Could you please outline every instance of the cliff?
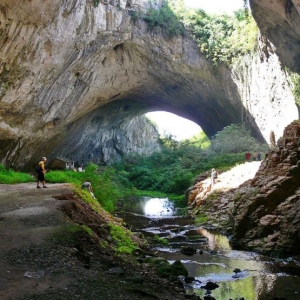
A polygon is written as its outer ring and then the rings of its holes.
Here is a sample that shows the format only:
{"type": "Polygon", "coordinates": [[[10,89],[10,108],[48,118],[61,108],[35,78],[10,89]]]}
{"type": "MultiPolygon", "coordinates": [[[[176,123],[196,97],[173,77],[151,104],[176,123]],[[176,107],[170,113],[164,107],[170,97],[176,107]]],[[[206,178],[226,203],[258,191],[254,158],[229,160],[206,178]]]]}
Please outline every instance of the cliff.
{"type": "Polygon", "coordinates": [[[232,240],[247,248],[266,253],[279,255],[300,254],[300,208],[299,204],[300,194],[299,186],[300,174],[300,149],[299,145],[300,135],[300,122],[298,120],[286,127],[283,136],[279,140],[276,148],[269,151],[264,161],[247,163],[234,168],[230,171],[220,175],[216,184],[211,191],[209,174],[203,174],[187,192],[186,196],[189,204],[191,213],[205,215],[209,223],[231,234],[232,240]]]}
{"type": "Polygon", "coordinates": [[[295,72],[300,73],[300,58],[299,53],[300,47],[299,43],[300,35],[300,20],[299,16],[300,12],[300,0],[278,0],[274,1],[264,0],[250,0],[252,14],[256,21],[262,33],[275,45],[276,53],[279,57],[282,64],[288,67],[295,72]]]}
{"type": "MultiPolygon", "coordinates": [[[[171,38],[165,35],[161,30],[149,31],[144,21],[131,17],[135,11],[146,11],[146,0],[124,1],[60,0],[30,1],[2,0],[0,6],[0,162],[6,165],[13,165],[17,168],[29,168],[43,155],[51,159],[58,154],[71,158],[94,157],[95,161],[107,160],[111,154],[117,158],[123,151],[142,150],[140,146],[120,146],[120,141],[134,141],[141,130],[129,124],[130,120],[150,111],[165,110],[189,119],[199,124],[207,135],[211,136],[228,124],[246,122],[257,137],[268,142],[271,128],[277,137],[281,136],[283,128],[299,115],[284,74],[276,75],[270,75],[272,70],[277,71],[279,67],[277,59],[264,59],[264,75],[255,80],[256,72],[251,82],[247,81],[253,67],[252,62],[239,73],[224,66],[214,67],[199,51],[195,43],[188,34],[171,38]],[[127,127],[136,131],[122,136],[127,127]],[[252,87],[257,86],[257,93],[252,97],[252,87]],[[280,123],[274,120],[280,116],[280,123]],[[275,68],[270,62],[277,64],[275,68]]],[[[259,71],[259,60],[255,68],[259,71]]]]}
{"type": "Polygon", "coordinates": [[[102,121],[98,119],[84,120],[85,125],[79,122],[74,126],[78,127],[78,135],[66,137],[62,145],[57,151],[51,154],[58,156],[61,155],[65,157],[71,157],[80,164],[86,164],[91,161],[97,164],[107,163],[121,159],[124,154],[133,153],[143,155],[149,155],[155,151],[160,151],[159,134],[155,126],[150,124],[145,117],[141,116],[142,117],[136,117],[125,123],[115,128],[113,128],[102,126],[103,120],[102,121]],[[85,130],[81,131],[81,126],[84,126],[85,130]]]}

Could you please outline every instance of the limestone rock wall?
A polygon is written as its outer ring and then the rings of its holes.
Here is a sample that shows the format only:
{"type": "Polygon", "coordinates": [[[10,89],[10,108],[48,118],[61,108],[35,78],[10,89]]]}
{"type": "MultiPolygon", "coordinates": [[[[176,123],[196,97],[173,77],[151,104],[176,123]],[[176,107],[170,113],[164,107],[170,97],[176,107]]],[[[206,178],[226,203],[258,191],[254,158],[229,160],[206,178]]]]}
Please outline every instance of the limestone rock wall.
{"type": "Polygon", "coordinates": [[[270,133],[274,132],[276,141],[281,137],[285,128],[291,121],[299,119],[299,113],[294,101],[294,97],[292,91],[292,84],[289,77],[275,52],[275,47],[266,39],[260,35],[259,37],[257,49],[253,54],[242,57],[239,62],[234,65],[232,70],[233,77],[238,88],[244,108],[244,112],[242,112],[242,118],[246,123],[253,122],[253,126],[257,125],[265,140],[270,144],[270,133]],[[251,117],[250,120],[246,112],[250,112],[251,117]]]}
{"type": "Polygon", "coordinates": [[[283,65],[288,67],[295,72],[300,73],[300,46],[299,42],[300,38],[300,0],[250,0],[250,2],[252,13],[261,31],[275,46],[275,50],[283,65]]]}
{"type": "Polygon", "coordinates": [[[260,168],[253,179],[248,191],[248,198],[243,195],[235,204],[233,214],[235,218],[234,225],[234,237],[245,243],[252,248],[268,252],[277,252],[300,254],[300,192],[299,188],[300,174],[300,121],[295,121],[285,129],[283,136],[278,142],[278,148],[269,152],[267,157],[262,163],[260,168]]]}
{"type": "Polygon", "coordinates": [[[103,128],[97,117],[91,120],[90,124],[86,125],[84,131],[74,139],[73,137],[65,140],[62,146],[57,149],[57,156],[71,157],[80,164],[86,164],[91,161],[97,164],[104,164],[119,160],[126,154],[135,153],[133,154],[148,155],[156,151],[160,151],[159,134],[154,126],[148,122],[144,116],[140,116],[134,118],[115,128],[103,128]]]}
{"type": "MultiPolygon", "coordinates": [[[[267,131],[260,132],[261,122],[256,122],[255,111],[248,108],[241,100],[241,90],[236,83],[240,80],[238,75],[232,76],[232,71],[223,66],[215,67],[200,53],[194,41],[187,35],[170,38],[163,31],[149,31],[145,22],[141,20],[132,20],[132,11],[145,10],[148,4],[143,0],[100,1],[97,6],[94,0],[45,0],[41,3],[37,0],[2,0],[0,4],[0,162],[8,166],[12,164],[17,168],[29,168],[42,156],[47,156],[50,160],[58,153],[76,157],[83,155],[71,151],[71,149],[86,149],[85,156],[91,156],[103,152],[115,154],[120,147],[106,140],[118,141],[110,138],[104,139],[104,135],[112,136],[117,132],[124,132],[124,126],[132,119],[150,111],[161,110],[169,111],[198,123],[209,137],[227,125],[244,121],[252,128],[255,135],[263,140],[267,131]],[[94,147],[100,140],[103,145],[94,147]],[[95,134],[95,128],[99,128],[99,133],[95,134]]],[[[280,116],[287,124],[294,120],[294,114],[284,107],[280,116]]],[[[99,154],[99,160],[105,156],[99,154]]]]}

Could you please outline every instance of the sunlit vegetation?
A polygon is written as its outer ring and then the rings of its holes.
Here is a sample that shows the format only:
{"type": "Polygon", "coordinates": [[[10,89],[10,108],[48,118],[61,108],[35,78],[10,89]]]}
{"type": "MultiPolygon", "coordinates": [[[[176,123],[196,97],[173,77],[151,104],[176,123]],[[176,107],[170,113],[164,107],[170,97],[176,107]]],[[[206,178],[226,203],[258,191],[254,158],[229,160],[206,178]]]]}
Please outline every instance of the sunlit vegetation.
{"type": "Polygon", "coordinates": [[[294,96],[295,102],[299,107],[300,105],[300,75],[296,73],[294,73],[288,70],[286,70],[290,77],[292,82],[292,91],[294,96]]]}
{"type": "Polygon", "coordinates": [[[131,182],[135,188],[139,190],[156,191],[181,195],[185,193],[186,189],[191,186],[196,177],[200,174],[216,167],[219,171],[228,169],[237,164],[244,162],[244,157],[245,151],[257,151],[264,152],[268,150],[268,145],[262,145],[253,138],[248,130],[242,125],[230,125],[215,135],[210,146],[208,140],[201,134],[199,140],[196,138],[179,142],[170,137],[162,139],[162,150],[149,156],[128,155],[124,157],[122,161],[114,164],[114,166],[118,171],[118,173],[125,177],[127,181],[131,182]]]}
{"type": "Polygon", "coordinates": [[[253,151],[265,152],[268,150],[268,146],[266,144],[262,145],[256,141],[257,140],[252,137],[250,131],[243,125],[233,124],[226,127],[221,131],[216,134],[212,140],[211,145],[212,150],[217,154],[234,153],[238,153],[250,150],[253,151]]]}
{"type": "Polygon", "coordinates": [[[251,15],[247,14],[245,10],[241,9],[232,16],[224,15],[211,15],[202,10],[190,10],[182,16],[182,21],[189,30],[197,43],[200,50],[215,64],[219,63],[230,64],[243,55],[250,53],[255,49],[258,31],[256,24],[251,15]]]}
{"type": "MultiPolygon", "coordinates": [[[[113,168],[107,167],[103,167],[101,168],[94,164],[90,164],[86,167],[85,172],[61,171],[51,171],[48,173],[46,173],[46,182],[58,183],[61,182],[68,182],[73,184],[79,189],[81,185],[84,181],[89,181],[92,185],[94,194],[96,198],[106,211],[112,212],[115,208],[115,204],[124,194],[122,190],[124,186],[124,179],[121,177],[119,181],[119,176],[113,168]]],[[[90,194],[83,190],[79,192],[86,202],[91,200],[90,194]]]]}
{"type": "Polygon", "coordinates": [[[0,184],[11,184],[22,183],[31,182],[35,181],[35,178],[29,174],[27,173],[18,172],[14,171],[11,169],[7,169],[2,165],[0,163],[0,184]]]}
{"type": "Polygon", "coordinates": [[[144,21],[148,24],[148,28],[152,31],[158,31],[162,32],[165,36],[171,37],[176,35],[180,35],[184,33],[184,28],[183,24],[179,21],[178,16],[176,16],[174,12],[169,5],[168,1],[162,1],[162,4],[159,10],[155,8],[152,2],[150,2],[150,6],[145,16],[143,17],[144,21]]]}
{"type": "Polygon", "coordinates": [[[178,35],[190,34],[196,42],[201,52],[215,65],[222,63],[227,65],[231,64],[245,54],[253,52],[257,43],[258,28],[252,16],[249,12],[245,0],[245,8],[237,11],[232,15],[219,15],[209,14],[201,9],[187,9],[184,4],[183,0],[167,0],[162,2],[162,6],[158,9],[150,1],[150,7],[143,18],[147,23],[150,30],[155,31],[159,30],[163,33],[170,37],[178,35]]]}

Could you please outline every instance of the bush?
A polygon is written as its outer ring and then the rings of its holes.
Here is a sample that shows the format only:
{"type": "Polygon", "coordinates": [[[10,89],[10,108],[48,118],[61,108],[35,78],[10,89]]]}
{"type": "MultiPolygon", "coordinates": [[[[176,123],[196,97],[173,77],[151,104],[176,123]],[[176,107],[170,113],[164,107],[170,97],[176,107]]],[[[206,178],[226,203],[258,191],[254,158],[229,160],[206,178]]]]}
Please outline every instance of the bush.
{"type": "Polygon", "coordinates": [[[218,153],[206,148],[209,144],[202,134],[197,141],[195,136],[191,141],[187,140],[180,142],[174,141],[169,137],[162,140],[162,151],[153,153],[149,156],[128,155],[124,157],[122,161],[113,165],[117,170],[117,174],[124,177],[123,182],[130,181],[136,189],[149,191],[143,195],[150,196],[152,191],[161,192],[171,198],[170,194],[183,195],[188,188],[192,185],[195,178],[201,173],[209,170],[215,168],[222,170],[228,169],[238,163],[244,162],[244,153],[218,153]]]}
{"type": "Polygon", "coordinates": [[[162,30],[162,34],[163,33],[169,37],[171,37],[177,35],[182,35],[184,31],[184,27],[182,23],[180,23],[180,22],[169,5],[168,1],[163,1],[161,6],[160,9],[155,9],[152,5],[152,3],[150,3],[150,7],[147,12],[143,19],[148,25],[149,29],[154,30],[158,29],[162,30]]]}
{"type": "Polygon", "coordinates": [[[240,153],[244,151],[248,151],[249,149],[257,151],[266,151],[267,144],[261,144],[256,140],[252,137],[250,132],[244,125],[238,124],[232,124],[222,129],[224,130],[218,132],[213,138],[211,144],[211,150],[218,154],[231,153],[240,153]]]}

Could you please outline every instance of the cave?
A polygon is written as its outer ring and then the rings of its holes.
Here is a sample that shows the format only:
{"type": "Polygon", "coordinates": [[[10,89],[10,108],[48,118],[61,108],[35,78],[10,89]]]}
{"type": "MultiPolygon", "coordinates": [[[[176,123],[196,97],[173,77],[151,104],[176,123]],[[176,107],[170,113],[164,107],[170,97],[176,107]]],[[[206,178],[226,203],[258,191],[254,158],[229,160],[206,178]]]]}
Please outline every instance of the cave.
{"type": "MultiPolygon", "coordinates": [[[[190,34],[168,38],[161,32],[150,31],[143,20],[133,21],[130,14],[133,7],[143,9],[143,1],[133,1],[129,7],[126,1],[121,1],[121,8],[100,1],[97,7],[90,1],[44,1],[42,5],[36,0],[23,2],[4,0],[0,10],[1,44],[0,131],[1,138],[0,151],[0,163],[20,169],[30,169],[42,155],[50,160],[60,155],[74,160],[98,158],[94,161],[105,161],[112,155],[118,158],[124,154],[119,144],[128,138],[125,133],[130,123],[132,128],[140,130],[141,122],[135,120],[150,111],[166,111],[196,122],[209,138],[227,125],[244,123],[258,140],[268,142],[270,131],[274,131],[278,139],[285,126],[298,117],[298,112],[279,61],[274,55],[275,68],[271,58],[273,54],[259,51],[242,71],[233,70],[224,65],[213,65],[200,51],[190,34]],[[254,59],[270,66],[264,71],[279,69],[281,73],[269,73],[268,85],[250,67],[254,59]],[[274,88],[272,79],[277,81],[278,87],[274,88]],[[253,93],[251,84],[257,87],[253,93]],[[266,95],[265,90],[272,91],[266,95]]],[[[138,139],[137,132],[131,134],[131,141],[138,139]]],[[[128,145],[128,152],[132,151],[128,145]]]]}

